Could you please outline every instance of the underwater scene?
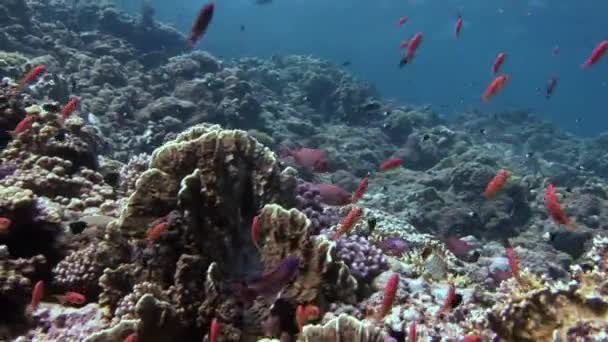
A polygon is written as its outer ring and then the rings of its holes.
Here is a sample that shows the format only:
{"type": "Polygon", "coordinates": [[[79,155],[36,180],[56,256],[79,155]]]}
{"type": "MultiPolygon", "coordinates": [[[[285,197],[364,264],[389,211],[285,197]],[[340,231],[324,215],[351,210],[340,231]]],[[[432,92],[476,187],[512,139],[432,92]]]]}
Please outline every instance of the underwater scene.
{"type": "Polygon", "coordinates": [[[0,341],[111,342],[423,342],[568,342],[608,341],[608,67],[607,4],[599,1],[499,0],[333,0],[0,0],[0,341]]]}

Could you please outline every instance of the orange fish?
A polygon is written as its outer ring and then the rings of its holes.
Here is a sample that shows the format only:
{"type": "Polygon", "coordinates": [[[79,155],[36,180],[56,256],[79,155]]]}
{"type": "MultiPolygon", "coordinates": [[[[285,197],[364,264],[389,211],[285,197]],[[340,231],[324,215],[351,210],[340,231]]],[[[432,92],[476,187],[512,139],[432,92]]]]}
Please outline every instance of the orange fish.
{"type": "Polygon", "coordinates": [[[25,118],[20,121],[12,132],[13,135],[15,135],[20,133],[31,127],[31,126],[33,122],[33,117],[31,116],[26,116],[25,118]]]}
{"type": "Polygon", "coordinates": [[[71,98],[61,111],[62,119],[67,119],[74,111],[79,103],[80,100],[77,98],[71,98]]]}
{"type": "Polygon", "coordinates": [[[31,302],[27,309],[27,311],[31,314],[37,309],[42,298],[44,294],[44,284],[42,280],[39,280],[35,285],[33,289],[32,294],[31,302]]]}
{"type": "Polygon", "coordinates": [[[135,332],[133,332],[124,339],[123,342],[137,342],[138,338],[138,334],[135,332]]]}
{"type": "Polygon", "coordinates": [[[410,324],[409,329],[408,338],[408,342],[416,342],[417,338],[417,334],[416,323],[415,321],[410,324]]]}
{"type": "Polygon", "coordinates": [[[28,84],[39,76],[46,71],[46,66],[42,65],[36,65],[31,71],[27,73],[21,81],[21,84],[20,82],[22,88],[28,85],[28,84]]]}
{"type": "Polygon", "coordinates": [[[251,238],[254,246],[259,250],[259,240],[260,228],[260,224],[258,216],[254,216],[251,227],[251,238]]]}
{"type": "Polygon", "coordinates": [[[220,331],[220,326],[216,318],[214,318],[211,323],[209,337],[209,342],[217,342],[218,340],[219,335],[220,331]]]}
{"type": "Polygon", "coordinates": [[[499,91],[506,83],[509,79],[509,75],[503,74],[494,78],[487,87],[483,94],[481,98],[483,102],[488,102],[489,98],[495,96],[499,91]]]}
{"type": "Polygon", "coordinates": [[[169,223],[165,221],[161,222],[160,222],[155,225],[148,231],[147,236],[147,240],[152,241],[156,240],[168,227],[169,223]]]}
{"type": "Polygon", "coordinates": [[[332,240],[336,239],[343,234],[351,230],[353,226],[357,223],[362,214],[362,209],[356,206],[353,206],[347,215],[341,223],[339,228],[334,232],[330,238],[332,240]]]}
{"type": "Polygon", "coordinates": [[[570,229],[574,228],[573,224],[571,220],[564,212],[558,200],[555,187],[553,184],[548,184],[545,191],[544,196],[544,200],[546,209],[548,214],[556,223],[564,225],[570,229]]]}
{"type": "Polygon", "coordinates": [[[380,165],[379,169],[380,171],[384,171],[395,168],[401,165],[402,164],[402,160],[396,156],[385,161],[380,165]]]}
{"type": "Polygon", "coordinates": [[[391,275],[386,284],[384,290],[383,298],[380,309],[376,316],[376,320],[380,320],[384,318],[390,311],[392,307],[398,289],[399,279],[399,274],[395,273],[391,275]]]}
{"type": "Polygon", "coordinates": [[[361,180],[358,186],[355,190],[351,198],[351,203],[355,203],[361,199],[365,192],[368,186],[368,176],[364,176],[361,180]]]}
{"type": "Polygon", "coordinates": [[[454,284],[450,282],[449,286],[445,301],[442,307],[439,311],[438,314],[444,313],[450,309],[451,308],[456,297],[456,293],[454,284]]]}
{"type": "Polygon", "coordinates": [[[0,232],[8,230],[12,224],[12,222],[9,218],[1,217],[0,218],[0,232]]]}
{"type": "Polygon", "coordinates": [[[86,300],[85,296],[79,293],[75,292],[67,292],[63,295],[59,295],[55,296],[59,302],[59,303],[63,305],[67,303],[70,304],[83,305],[86,301],[86,300]]]}
{"type": "Polygon", "coordinates": [[[512,274],[518,283],[521,283],[521,280],[519,270],[517,257],[513,248],[510,244],[508,240],[506,240],[505,243],[505,251],[511,271],[512,274]]]}
{"type": "Polygon", "coordinates": [[[484,192],[483,195],[486,199],[488,199],[496,195],[504,186],[508,179],[511,174],[511,171],[502,169],[497,172],[497,173],[493,179],[488,183],[484,192]]]}

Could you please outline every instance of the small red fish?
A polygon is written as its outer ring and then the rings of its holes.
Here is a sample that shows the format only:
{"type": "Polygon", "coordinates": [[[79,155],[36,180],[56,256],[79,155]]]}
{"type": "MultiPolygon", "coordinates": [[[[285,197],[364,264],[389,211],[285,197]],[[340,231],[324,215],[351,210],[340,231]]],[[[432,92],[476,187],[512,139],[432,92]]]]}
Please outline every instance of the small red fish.
{"type": "Polygon", "coordinates": [[[449,285],[448,291],[446,295],[446,298],[443,305],[439,311],[438,314],[444,313],[450,309],[451,308],[456,297],[455,285],[451,282],[449,285]]]}
{"type": "Polygon", "coordinates": [[[80,101],[78,98],[71,98],[68,102],[63,108],[61,112],[62,118],[62,119],[66,119],[73,113],[80,101]]]}
{"type": "Polygon", "coordinates": [[[399,274],[393,273],[388,280],[385,286],[381,306],[376,316],[376,320],[378,321],[384,318],[390,311],[394,302],[398,288],[399,280],[399,274]]]}
{"type": "Polygon", "coordinates": [[[152,241],[156,240],[168,227],[169,223],[165,221],[164,221],[154,225],[147,233],[147,240],[152,241]]]}
{"type": "Polygon", "coordinates": [[[460,340],[458,341],[461,342],[483,342],[483,339],[480,337],[476,335],[468,335],[466,336],[460,340]]]}
{"type": "Polygon", "coordinates": [[[498,76],[488,85],[481,98],[483,102],[487,102],[488,101],[490,97],[495,96],[498,92],[505,84],[508,80],[509,76],[504,74],[498,76]]]}
{"type": "Polygon", "coordinates": [[[30,128],[33,122],[33,117],[31,116],[26,116],[25,118],[20,121],[12,132],[13,135],[21,133],[26,130],[30,128]]]}
{"type": "Polygon", "coordinates": [[[202,7],[192,27],[190,36],[187,38],[188,46],[191,48],[193,48],[199,39],[205,34],[206,30],[210,23],[212,19],[214,11],[214,2],[209,2],[202,7]]]}
{"type": "Polygon", "coordinates": [[[340,227],[334,231],[332,235],[330,236],[330,240],[334,240],[351,230],[353,226],[357,223],[362,214],[362,209],[356,206],[353,206],[347,215],[340,224],[340,227]]]}
{"type": "Polygon", "coordinates": [[[517,257],[513,248],[507,240],[505,243],[505,251],[509,266],[510,266],[511,272],[511,273],[518,283],[521,283],[521,280],[519,270],[517,257]]]}
{"type": "Polygon", "coordinates": [[[400,67],[402,67],[407,64],[411,63],[414,57],[416,51],[420,45],[422,41],[422,35],[419,31],[410,39],[407,45],[406,53],[405,54],[400,61],[399,66],[400,67]]]}
{"type": "Polygon", "coordinates": [[[493,179],[488,183],[484,192],[483,195],[486,199],[488,199],[494,196],[503,188],[512,172],[504,169],[500,169],[497,173],[493,179]]]}
{"type": "Polygon", "coordinates": [[[324,172],[328,171],[328,162],[326,157],[323,151],[319,149],[305,148],[294,149],[296,150],[286,149],[286,155],[293,157],[296,163],[305,168],[311,171],[318,172],[324,172]]]}
{"type": "Polygon", "coordinates": [[[7,231],[10,227],[12,224],[12,220],[8,219],[10,218],[0,217],[0,232],[7,231]]]}
{"type": "Polygon", "coordinates": [[[506,57],[506,53],[502,52],[498,54],[495,59],[492,66],[492,72],[495,76],[504,62],[504,61],[506,57]]]}
{"type": "Polygon", "coordinates": [[[380,165],[379,169],[380,171],[384,171],[395,168],[401,165],[402,164],[402,160],[396,156],[385,161],[380,165]]]}
{"type": "Polygon", "coordinates": [[[366,191],[366,190],[368,186],[368,176],[364,176],[361,180],[358,186],[355,190],[353,194],[351,199],[351,203],[355,203],[361,199],[366,191]]]}
{"type": "Polygon", "coordinates": [[[70,304],[83,305],[86,301],[86,297],[83,295],[79,293],[75,292],[67,292],[63,295],[59,295],[55,296],[59,302],[59,303],[63,305],[67,303],[70,304]]]}
{"type": "Polygon", "coordinates": [[[48,69],[43,65],[36,65],[31,71],[27,73],[21,81],[20,84],[22,88],[28,85],[29,83],[37,78],[48,69]]]}
{"type": "Polygon", "coordinates": [[[133,332],[124,339],[123,342],[137,342],[138,338],[138,334],[135,332],[133,332]]]}
{"type": "Polygon", "coordinates": [[[408,338],[408,342],[416,342],[417,338],[417,334],[416,323],[415,321],[411,323],[409,327],[408,338]]]}
{"type": "Polygon", "coordinates": [[[214,318],[211,323],[209,337],[209,342],[217,342],[220,332],[220,325],[218,322],[216,318],[214,318]]]}
{"type": "Polygon", "coordinates": [[[408,17],[403,16],[401,17],[400,17],[396,25],[397,28],[399,28],[405,24],[408,20],[408,17]]]}
{"type": "Polygon", "coordinates": [[[35,285],[33,289],[32,294],[31,302],[27,309],[27,311],[31,314],[37,309],[43,296],[44,296],[44,284],[42,280],[39,280],[35,285]]]}
{"type": "Polygon", "coordinates": [[[258,240],[259,242],[260,226],[259,218],[258,216],[254,216],[251,227],[251,238],[254,246],[259,250],[259,245],[258,240]]]}
{"type": "Polygon", "coordinates": [[[459,37],[463,22],[461,15],[458,15],[455,25],[454,30],[454,35],[457,40],[459,37]]]}
{"type": "Polygon", "coordinates": [[[581,66],[583,68],[587,68],[595,64],[605,53],[608,49],[608,40],[603,40],[605,41],[600,42],[593,50],[591,54],[588,58],[581,66]]]}
{"type": "Polygon", "coordinates": [[[563,211],[558,199],[555,186],[552,184],[548,184],[545,191],[544,196],[544,200],[546,209],[548,214],[556,223],[564,225],[568,228],[574,228],[573,224],[570,218],[563,211]]]}
{"type": "Polygon", "coordinates": [[[313,185],[319,192],[320,198],[322,203],[329,205],[345,205],[351,203],[351,195],[347,191],[336,185],[327,183],[321,183],[313,185]]]}
{"type": "Polygon", "coordinates": [[[546,99],[549,99],[552,95],[554,91],[557,84],[558,80],[557,76],[551,76],[548,80],[546,85],[545,94],[546,99]]]}

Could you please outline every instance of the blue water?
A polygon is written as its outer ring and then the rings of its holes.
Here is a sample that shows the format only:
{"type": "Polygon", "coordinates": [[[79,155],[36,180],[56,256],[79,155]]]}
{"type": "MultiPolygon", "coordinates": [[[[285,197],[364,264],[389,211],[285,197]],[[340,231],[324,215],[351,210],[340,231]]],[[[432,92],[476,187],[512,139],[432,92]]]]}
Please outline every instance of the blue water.
{"type": "MultiPolygon", "coordinates": [[[[608,56],[588,70],[582,70],[580,66],[598,42],[608,38],[606,22],[608,3],[595,0],[564,1],[532,0],[442,1],[436,0],[275,0],[270,5],[256,5],[253,0],[225,0],[216,2],[215,15],[208,31],[197,47],[224,58],[247,56],[267,57],[273,54],[309,54],[340,64],[345,61],[353,62],[348,68],[357,78],[373,83],[384,98],[410,104],[430,104],[441,114],[447,117],[466,109],[479,109],[486,113],[507,110],[531,110],[538,115],[575,134],[593,136],[608,129],[608,120],[605,98],[608,94],[608,56]],[[490,69],[493,61],[498,52],[506,52],[508,56],[500,71],[510,75],[509,84],[488,104],[482,104],[479,97],[492,77],[490,69]],[[422,32],[424,38],[413,63],[401,69],[397,67],[400,57],[399,42],[417,32],[422,32]],[[552,73],[560,78],[552,99],[546,100],[544,96],[545,83],[552,73]],[[459,41],[454,39],[453,29],[457,13],[462,13],[464,23],[459,41]],[[400,29],[395,28],[399,16],[409,16],[409,21],[400,29]],[[553,57],[552,49],[557,45],[561,52],[553,57]],[[240,25],[245,25],[245,32],[240,31],[240,25]]],[[[159,20],[170,23],[184,32],[188,32],[192,21],[204,1],[182,0],[178,5],[164,0],[150,0],[159,20]]],[[[139,12],[139,4],[135,0],[128,9],[135,13],[139,12]]]]}

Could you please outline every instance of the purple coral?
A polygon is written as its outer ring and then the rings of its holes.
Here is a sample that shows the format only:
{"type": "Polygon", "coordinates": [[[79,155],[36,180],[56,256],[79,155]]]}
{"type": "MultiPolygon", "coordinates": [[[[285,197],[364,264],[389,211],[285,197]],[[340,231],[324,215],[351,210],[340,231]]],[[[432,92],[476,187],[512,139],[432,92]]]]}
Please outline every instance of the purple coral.
{"type": "Polygon", "coordinates": [[[313,236],[319,234],[322,229],[325,229],[338,222],[338,217],[333,213],[326,210],[322,204],[319,190],[310,183],[300,180],[298,180],[296,199],[297,203],[297,208],[303,212],[311,222],[310,232],[313,236]]]}
{"type": "Polygon", "coordinates": [[[353,276],[360,280],[368,280],[376,276],[389,267],[384,257],[382,250],[369,243],[365,237],[359,236],[347,236],[338,239],[336,248],[338,258],[347,264],[353,276]]]}

